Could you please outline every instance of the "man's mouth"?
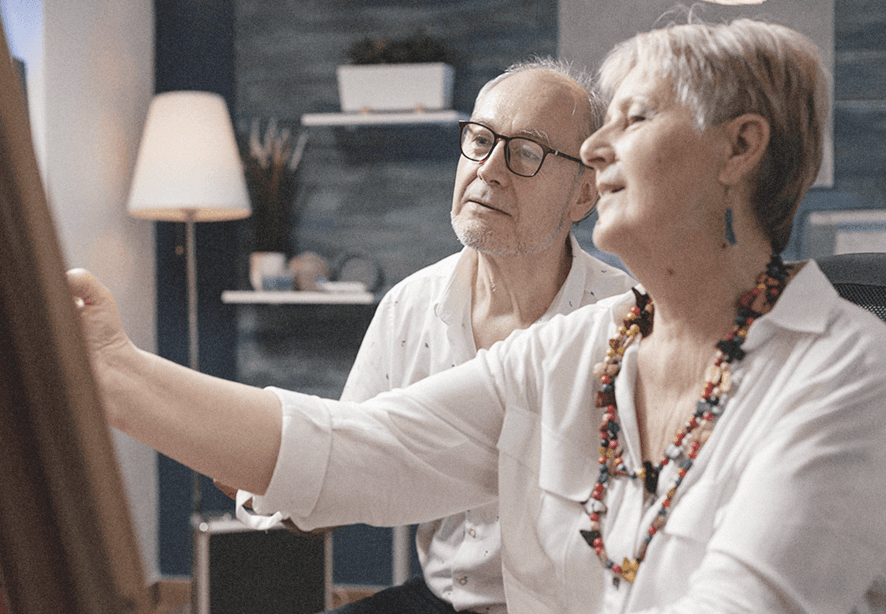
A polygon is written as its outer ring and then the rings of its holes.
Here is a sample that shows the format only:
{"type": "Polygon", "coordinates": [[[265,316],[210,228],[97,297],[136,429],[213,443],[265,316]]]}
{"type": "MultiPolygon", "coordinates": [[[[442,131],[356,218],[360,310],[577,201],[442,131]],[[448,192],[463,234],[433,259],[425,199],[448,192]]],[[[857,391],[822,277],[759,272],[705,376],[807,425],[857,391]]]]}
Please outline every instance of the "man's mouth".
{"type": "Polygon", "coordinates": [[[502,213],[506,213],[504,210],[494,205],[487,202],[475,199],[470,199],[470,198],[465,201],[468,202],[473,203],[483,208],[488,209],[497,212],[502,213]]]}

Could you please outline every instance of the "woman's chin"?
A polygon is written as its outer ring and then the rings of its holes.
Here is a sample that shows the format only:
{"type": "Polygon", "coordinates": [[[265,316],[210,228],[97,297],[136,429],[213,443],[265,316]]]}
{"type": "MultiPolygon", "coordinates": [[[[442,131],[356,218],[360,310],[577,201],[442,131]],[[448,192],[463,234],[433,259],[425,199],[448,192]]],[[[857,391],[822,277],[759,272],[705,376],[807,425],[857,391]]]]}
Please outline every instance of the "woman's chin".
{"type": "Polygon", "coordinates": [[[604,252],[611,254],[618,255],[620,242],[615,237],[615,232],[604,223],[598,219],[594,227],[592,234],[593,243],[596,248],[604,252]]]}

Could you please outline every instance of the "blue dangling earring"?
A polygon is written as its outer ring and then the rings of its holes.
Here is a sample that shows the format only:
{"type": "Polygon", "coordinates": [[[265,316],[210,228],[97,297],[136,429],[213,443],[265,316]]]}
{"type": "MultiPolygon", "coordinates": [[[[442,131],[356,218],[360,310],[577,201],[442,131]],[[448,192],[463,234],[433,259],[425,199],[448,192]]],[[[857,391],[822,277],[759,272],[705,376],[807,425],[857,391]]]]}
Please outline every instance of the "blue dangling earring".
{"type": "Polygon", "coordinates": [[[737,244],[737,239],[734,228],[733,221],[733,209],[729,206],[725,211],[724,219],[725,227],[724,239],[729,246],[733,246],[737,244]]]}

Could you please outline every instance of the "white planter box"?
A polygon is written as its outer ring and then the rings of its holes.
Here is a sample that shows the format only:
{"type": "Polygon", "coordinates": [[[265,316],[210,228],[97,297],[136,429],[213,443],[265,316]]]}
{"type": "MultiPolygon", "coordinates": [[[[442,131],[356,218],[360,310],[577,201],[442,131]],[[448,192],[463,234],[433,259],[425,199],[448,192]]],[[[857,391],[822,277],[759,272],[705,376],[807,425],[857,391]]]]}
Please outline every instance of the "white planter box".
{"type": "Polygon", "coordinates": [[[446,109],[451,107],[454,78],[454,68],[444,63],[420,63],[416,64],[390,64],[342,65],[337,68],[337,78],[342,112],[433,110],[446,109]]]}

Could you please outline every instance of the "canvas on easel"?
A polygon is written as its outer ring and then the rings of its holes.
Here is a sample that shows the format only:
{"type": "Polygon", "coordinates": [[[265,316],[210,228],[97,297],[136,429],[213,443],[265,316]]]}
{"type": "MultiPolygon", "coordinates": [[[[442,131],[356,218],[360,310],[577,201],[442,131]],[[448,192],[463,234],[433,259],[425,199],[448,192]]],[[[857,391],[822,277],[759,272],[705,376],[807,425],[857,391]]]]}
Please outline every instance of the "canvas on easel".
{"type": "Polygon", "coordinates": [[[0,587],[10,614],[54,613],[75,614],[146,614],[160,611],[144,579],[140,554],[110,436],[100,404],[71,296],[65,281],[63,261],[35,159],[23,91],[0,26],[0,318],[0,565],[0,587]]]}

